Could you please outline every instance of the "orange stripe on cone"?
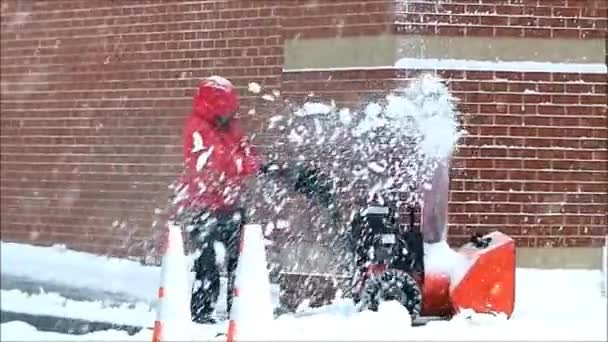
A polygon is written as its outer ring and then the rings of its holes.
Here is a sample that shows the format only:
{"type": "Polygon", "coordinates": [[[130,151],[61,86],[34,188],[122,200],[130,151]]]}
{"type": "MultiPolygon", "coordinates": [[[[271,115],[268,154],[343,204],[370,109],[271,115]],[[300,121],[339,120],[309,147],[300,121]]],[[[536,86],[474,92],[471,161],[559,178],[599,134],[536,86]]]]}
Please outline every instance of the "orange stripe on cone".
{"type": "MultiPolygon", "coordinates": [[[[162,329],[162,324],[159,317],[158,316],[154,323],[154,328],[153,333],[152,342],[160,342],[162,329]]],[[[164,287],[161,285],[158,289],[158,302],[160,306],[160,302],[164,297],[165,293],[164,292],[164,287]]]]}
{"type": "MultiPolygon", "coordinates": [[[[236,319],[233,317],[231,317],[228,324],[227,337],[226,342],[235,342],[237,328],[236,327],[236,319]]],[[[234,311],[234,306],[235,300],[239,295],[238,281],[237,283],[236,279],[234,286],[232,290],[233,300],[233,304],[232,311],[234,311]]],[[[241,233],[239,244],[239,254],[243,253],[244,243],[244,233],[245,227],[243,227],[241,233]]],[[[229,315],[233,316],[233,312],[229,315]]]]}
{"type": "Polygon", "coordinates": [[[154,324],[154,328],[153,333],[152,342],[160,342],[160,338],[162,329],[162,325],[160,321],[156,320],[154,324]]]}
{"type": "MultiPolygon", "coordinates": [[[[236,319],[233,317],[230,318],[228,325],[227,338],[227,342],[233,342],[235,341],[236,331],[236,319]]],[[[239,290],[235,283],[235,286],[232,291],[233,295],[233,309],[234,311],[234,306],[235,300],[239,295],[239,290]]],[[[231,316],[233,315],[231,312],[231,316]]]]}
{"type": "Polygon", "coordinates": [[[227,342],[233,342],[235,341],[236,329],[236,321],[234,320],[230,320],[228,325],[227,338],[227,342]]]}

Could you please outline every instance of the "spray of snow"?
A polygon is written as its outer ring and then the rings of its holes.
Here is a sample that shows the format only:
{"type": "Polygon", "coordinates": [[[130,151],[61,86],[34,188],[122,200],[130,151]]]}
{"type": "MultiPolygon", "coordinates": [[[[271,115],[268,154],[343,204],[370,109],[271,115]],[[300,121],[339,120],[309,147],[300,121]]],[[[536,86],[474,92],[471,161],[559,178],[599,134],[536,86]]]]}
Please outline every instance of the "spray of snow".
{"type": "Polygon", "coordinates": [[[298,116],[319,115],[326,115],[332,112],[335,108],[335,102],[329,105],[319,102],[305,102],[302,107],[296,110],[294,114],[298,116]]]}
{"type": "Polygon", "coordinates": [[[275,125],[285,119],[284,118],[282,115],[276,115],[272,117],[269,120],[270,123],[269,124],[268,129],[272,129],[277,126],[275,125]]]}
{"type": "Polygon", "coordinates": [[[266,101],[273,102],[276,100],[275,96],[268,94],[264,94],[262,97],[262,99],[266,101]]]}
{"type": "MultiPolygon", "coordinates": [[[[289,156],[301,155],[310,161],[323,160],[322,169],[343,184],[337,192],[351,190],[355,184],[388,195],[421,188],[429,179],[438,162],[450,157],[457,141],[464,132],[458,126],[455,100],[450,94],[447,87],[439,78],[426,74],[416,79],[405,88],[396,89],[382,100],[368,103],[361,112],[354,112],[348,108],[337,108],[335,103],[308,102],[295,110],[292,116],[280,116],[285,129],[281,131],[290,149],[289,156]],[[375,175],[369,175],[368,168],[375,175]],[[346,175],[342,169],[347,169],[346,175]]],[[[271,118],[269,127],[275,128],[279,117],[271,118]]],[[[415,193],[411,200],[418,199],[415,193]]]]}
{"type": "MultiPolygon", "coordinates": [[[[450,158],[457,141],[465,132],[459,127],[455,102],[443,80],[429,74],[424,74],[403,87],[394,89],[381,98],[367,103],[359,109],[340,107],[333,101],[326,103],[316,99],[294,107],[288,107],[290,112],[278,113],[269,120],[267,127],[274,137],[268,150],[272,152],[268,159],[291,165],[303,164],[309,167],[317,167],[329,178],[332,192],[339,202],[324,208],[287,189],[280,181],[270,179],[259,179],[256,188],[256,200],[250,200],[246,206],[253,212],[267,213],[269,207],[273,208],[272,217],[263,217],[269,220],[283,219],[291,221],[291,227],[304,224],[310,228],[291,239],[294,245],[287,248],[296,250],[296,244],[308,244],[318,250],[320,245],[328,248],[336,255],[317,263],[326,267],[315,272],[326,272],[331,268],[327,263],[335,263],[347,268],[352,255],[345,243],[347,224],[335,225],[330,212],[337,206],[342,224],[347,222],[353,203],[375,200],[398,206],[421,203],[425,187],[429,187],[435,171],[440,163],[450,158]]],[[[295,265],[284,265],[293,258],[286,256],[281,258],[282,271],[293,271],[300,268],[297,264],[312,262],[302,255],[293,257],[299,260],[295,265]]]]}
{"type": "Polygon", "coordinates": [[[249,92],[256,94],[259,94],[261,91],[261,87],[258,83],[254,82],[252,82],[248,84],[248,88],[249,92]]]}

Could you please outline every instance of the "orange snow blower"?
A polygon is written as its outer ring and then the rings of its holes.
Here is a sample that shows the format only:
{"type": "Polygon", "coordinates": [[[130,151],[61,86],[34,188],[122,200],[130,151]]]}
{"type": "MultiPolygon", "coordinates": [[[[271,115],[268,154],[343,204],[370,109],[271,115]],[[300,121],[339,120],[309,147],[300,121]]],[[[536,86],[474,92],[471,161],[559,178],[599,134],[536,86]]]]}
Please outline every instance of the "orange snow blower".
{"type": "Polygon", "coordinates": [[[384,206],[371,206],[363,210],[360,216],[353,221],[353,231],[357,236],[358,245],[356,249],[358,271],[354,279],[353,297],[361,309],[376,310],[381,301],[397,300],[408,309],[413,318],[436,317],[449,318],[463,309],[470,309],[479,313],[504,314],[509,318],[514,310],[515,255],[514,241],[506,235],[497,231],[484,236],[476,235],[472,237],[471,241],[457,250],[453,250],[443,241],[432,243],[424,243],[424,235],[411,224],[409,228],[402,232],[392,219],[392,210],[384,206]]]}
{"type": "MultiPolygon", "coordinates": [[[[416,224],[416,208],[410,205],[410,221],[408,227],[403,228],[398,215],[404,209],[386,205],[384,200],[357,211],[350,223],[350,246],[355,257],[355,269],[352,281],[352,298],[361,310],[377,310],[382,301],[396,300],[408,310],[415,325],[418,318],[431,317],[449,318],[463,309],[470,309],[479,313],[503,314],[510,317],[514,309],[515,291],[515,245],[513,239],[498,231],[483,235],[474,235],[470,241],[457,250],[451,249],[447,243],[447,228],[449,179],[447,163],[440,163],[434,172],[430,187],[424,189],[420,225],[416,224]]],[[[295,184],[295,189],[311,197],[317,197],[323,208],[338,208],[331,203],[336,200],[329,190],[327,178],[318,169],[284,170],[275,168],[267,173],[285,176],[295,184]]],[[[337,227],[343,227],[338,220],[340,215],[333,211],[330,215],[337,227]]]]}
{"type": "Polygon", "coordinates": [[[510,318],[514,310],[515,294],[515,244],[512,238],[497,230],[486,235],[474,234],[468,243],[456,250],[450,248],[447,243],[448,190],[449,180],[446,163],[436,169],[430,187],[424,191],[420,225],[416,225],[415,207],[409,207],[410,213],[409,227],[401,228],[396,214],[399,210],[382,205],[372,205],[358,213],[350,224],[356,259],[356,273],[353,279],[353,298],[361,309],[376,310],[381,301],[396,300],[406,307],[413,319],[428,317],[449,318],[466,308],[478,313],[502,314],[510,318]]]}

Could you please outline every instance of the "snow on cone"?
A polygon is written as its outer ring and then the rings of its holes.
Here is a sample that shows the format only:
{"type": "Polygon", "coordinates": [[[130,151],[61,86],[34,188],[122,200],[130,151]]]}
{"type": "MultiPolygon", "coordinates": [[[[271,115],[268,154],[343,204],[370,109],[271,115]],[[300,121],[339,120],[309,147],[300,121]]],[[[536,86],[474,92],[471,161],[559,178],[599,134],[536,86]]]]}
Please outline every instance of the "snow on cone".
{"type": "Polygon", "coordinates": [[[192,339],[192,324],[190,312],[190,296],[191,291],[189,287],[188,264],[184,251],[184,245],[180,228],[168,221],[166,228],[163,244],[163,255],[162,260],[160,285],[158,291],[157,313],[152,340],[154,342],[177,341],[187,341],[192,339]]]}
{"type": "Polygon", "coordinates": [[[227,341],[232,342],[242,340],[268,340],[271,324],[273,320],[273,307],[271,297],[271,289],[265,251],[264,238],[261,225],[246,225],[243,229],[240,244],[240,255],[235,277],[234,295],[227,335],[227,341]]]}

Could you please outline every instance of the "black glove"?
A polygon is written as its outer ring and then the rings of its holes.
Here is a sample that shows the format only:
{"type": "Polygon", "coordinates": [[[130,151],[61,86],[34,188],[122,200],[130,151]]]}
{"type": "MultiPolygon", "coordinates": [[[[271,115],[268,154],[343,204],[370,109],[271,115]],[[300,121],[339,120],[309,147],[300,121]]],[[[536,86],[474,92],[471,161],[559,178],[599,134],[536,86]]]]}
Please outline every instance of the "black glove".
{"type": "Polygon", "coordinates": [[[318,170],[314,169],[309,169],[304,167],[300,167],[296,170],[296,174],[294,187],[295,191],[311,196],[315,192],[318,185],[318,170]]]}
{"type": "Polygon", "coordinates": [[[280,175],[285,173],[286,171],[284,167],[282,167],[276,163],[272,162],[262,164],[258,171],[261,174],[273,174],[280,175]]]}
{"type": "Polygon", "coordinates": [[[271,165],[272,164],[267,163],[266,164],[262,164],[259,169],[259,173],[264,174],[268,173],[270,169],[271,165]]]}

